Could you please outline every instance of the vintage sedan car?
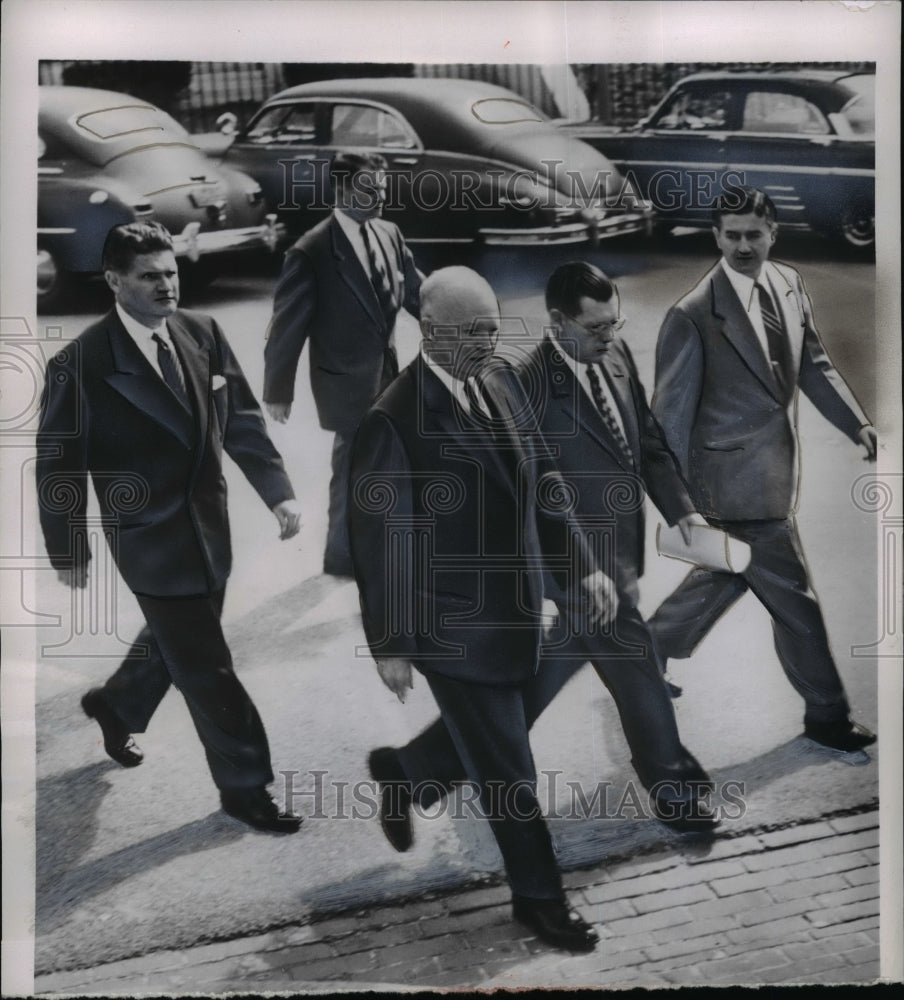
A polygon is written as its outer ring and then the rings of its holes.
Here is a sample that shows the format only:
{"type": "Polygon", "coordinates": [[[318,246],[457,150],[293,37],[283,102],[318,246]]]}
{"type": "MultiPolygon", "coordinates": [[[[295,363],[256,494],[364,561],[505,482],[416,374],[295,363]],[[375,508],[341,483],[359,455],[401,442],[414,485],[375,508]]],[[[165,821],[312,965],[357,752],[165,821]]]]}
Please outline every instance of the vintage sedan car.
{"type": "Polygon", "coordinates": [[[651,228],[652,212],[607,159],[584,143],[564,134],[544,115],[511,90],[467,79],[344,79],[300,85],[273,95],[235,136],[222,161],[250,174],[261,184],[268,203],[292,232],[303,232],[325,215],[332,203],[328,167],[337,152],[361,151],[380,152],[388,162],[385,217],[399,225],[410,243],[550,244],[588,241],[651,228]]]}
{"type": "Polygon", "coordinates": [[[586,123],[564,125],[568,134],[589,143],[615,163],[655,207],[663,225],[710,226],[710,210],[723,187],[740,183],[763,189],[775,202],[781,227],[809,229],[841,239],[854,248],[872,248],[875,236],[875,75],[811,69],[789,71],[727,71],[698,73],[678,81],[649,116],[627,131],[586,123]]]}
{"type": "Polygon", "coordinates": [[[154,105],[124,94],[89,88],[61,86],[41,86],[39,108],[37,305],[40,312],[58,309],[76,276],[100,272],[103,242],[111,226],[141,220],[158,220],[174,234],[176,255],[210,276],[212,256],[226,253],[274,249],[278,236],[275,217],[268,217],[260,186],[251,178],[231,168],[217,168],[177,122],[154,105]]]}

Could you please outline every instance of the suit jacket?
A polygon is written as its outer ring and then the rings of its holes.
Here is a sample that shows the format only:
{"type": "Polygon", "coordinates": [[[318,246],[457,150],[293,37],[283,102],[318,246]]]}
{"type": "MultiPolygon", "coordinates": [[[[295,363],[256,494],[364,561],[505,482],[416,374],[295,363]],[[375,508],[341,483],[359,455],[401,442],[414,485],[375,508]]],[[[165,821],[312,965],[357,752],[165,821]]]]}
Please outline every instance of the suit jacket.
{"type": "MultiPolygon", "coordinates": [[[[324,429],[351,433],[378,393],[399,372],[391,344],[395,315],[388,323],[380,307],[373,284],[338,221],[333,214],[301,237],[288,251],[274,297],[274,308],[265,348],[264,401],[287,404],[293,400],[297,366],[305,341],[310,340],[310,380],[320,423],[324,429]]],[[[397,226],[378,218],[370,223],[388,259],[393,263],[390,272],[396,302],[414,316],[419,316],[420,274],[397,226]]]]}
{"type": "Polygon", "coordinates": [[[492,428],[468,417],[419,356],[382,395],[362,421],[353,444],[349,516],[351,548],[360,594],[364,628],[373,655],[406,657],[423,670],[478,684],[521,684],[535,672],[541,632],[544,564],[550,567],[564,589],[575,576],[589,572],[586,550],[576,524],[555,504],[556,486],[541,479],[557,475],[535,440],[515,433],[513,413],[523,408],[521,388],[514,374],[503,371],[486,391],[497,415],[492,428]]]}
{"type": "Polygon", "coordinates": [[[811,305],[800,275],[788,265],[770,262],[765,267],[778,298],[790,349],[790,389],[783,397],[743,306],[719,263],[668,312],[659,335],[653,410],[680,465],[695,505],[703,515],[722,521],[780,519],[790,516],[796,507],[799,477],[797,447],[797,389],[801,389],[828,420],[855,441],[858,430],[868,422],[853,395],[832,364],[822,344],[814,322],[811,305]]]}
{"type": "MultiPolygon", "coordinates": [[[[644,549],[644,503],[645,489],[670,525],[694,509],[660,427],[651,413],[629,349],[621,340],[614,341],[600,363],[617,405],[634,464],[626,459],[595,405],[590,401],[556,344],[547,338],[530,355],[521,374],[524,385],[535,401],[537,422],[555,463],[572,494],[574,518],[588,535],[607,533],[614,541],[614,551],[610,550],[611,565],[601,567],[615,580],[621,601],[637,604],[637,579],[643,573],[644,549]]],[[[601,538],[597,541],[598,552],[605,551],[601,538]]]]}
{"type": "Polygon", "coordinates": [[[261,412],[239,365],[216,322],[208,316],[180,310],[166,321],[183,369],[194,412],[189,412],[160,378],[124,328],[114,309],[48,362],[38,437],[37,481],[41,523],[51,563],[59,569],[73,565],[73,538],[86,512],[88,474],[92,477],[104,524],[114,530],[108,540],[119,571],[132,592],[151,596],[171,597],[206,594],[223,588],[230,570],[231,555],[222,453],[225,448],[269,508],[294,496],[281,459],[267,435],[261,412]]]}

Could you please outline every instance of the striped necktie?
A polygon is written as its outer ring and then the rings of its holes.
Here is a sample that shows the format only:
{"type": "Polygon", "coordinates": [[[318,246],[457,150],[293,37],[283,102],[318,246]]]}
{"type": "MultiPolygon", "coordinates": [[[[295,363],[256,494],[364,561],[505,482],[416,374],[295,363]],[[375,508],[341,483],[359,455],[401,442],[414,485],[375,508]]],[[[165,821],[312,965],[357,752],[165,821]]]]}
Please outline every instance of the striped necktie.
{"type": "Polygon", "coordinates": [[[174,394],[186,408],[190,409],[189,399],[183,382],[183,378],[178,366],[178,362],[169,346],[158,333],[154,333],[151,338],[157,343],[157,360],[165,382],[174,394]]]}
{"type": "Polygon", "coordinates": [[[389,326],[393,323],[397,310],[397,306],[385,256],[375,234],[371,235],[368,223],[364,222],[360,227],[360,231],[370,264],[370,277],[383,314],[389,326]]]}
{"type": "Polygon", "coordinates": [[[594,401],[606,426],[629,465],[633,466],[634,458],[626,439],[606,399],[595,364],[587,364],[586,369],[593,395],[594,401]]]}
{"type": "Polygon", "coordinates": [[[761,315],[766,336],[769,355],[774,376],[780,392],[784,395],[787,391],[787,366],[788,362],[787,339],[783,323],[767,288],[763,284],[756,282],[761,315]]]}

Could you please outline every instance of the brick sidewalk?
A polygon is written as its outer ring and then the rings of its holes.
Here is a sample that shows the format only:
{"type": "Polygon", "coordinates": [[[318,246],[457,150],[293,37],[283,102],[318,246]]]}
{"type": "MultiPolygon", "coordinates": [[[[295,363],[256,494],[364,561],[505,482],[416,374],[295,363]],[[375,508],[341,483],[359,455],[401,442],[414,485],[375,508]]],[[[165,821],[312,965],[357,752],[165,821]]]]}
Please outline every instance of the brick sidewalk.
{"type": "Polygon", "coordinates": [[[600,987],[635,986],[869,983],[879,976],[879,929],[878,812],[873,810],[723,839],[685,851],[661,851],[565,875],[571,902],[598,929],[601,940],[594,954],[575,956],[552,950],[510,919],[509,889],[497,884],[319,919],[305,925],[282,927],[261,935],[140,957],[85,970],[52,973],[35,979],[35,994],[74,994],[324,992],[412,988],[600,987]]]}

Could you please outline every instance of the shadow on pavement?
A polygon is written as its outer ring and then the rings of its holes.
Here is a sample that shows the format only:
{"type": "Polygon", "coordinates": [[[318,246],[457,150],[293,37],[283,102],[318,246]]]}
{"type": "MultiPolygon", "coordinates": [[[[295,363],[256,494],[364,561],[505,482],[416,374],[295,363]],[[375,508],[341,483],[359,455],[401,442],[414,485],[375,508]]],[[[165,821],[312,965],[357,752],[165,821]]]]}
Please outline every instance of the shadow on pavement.
{"type": "MultiPolygon", "coordinates": [[[[38,845],[36,885],[36,935],[45,935],[66,921],[74,910],[84,905],[86,899],[101,894],[132,877],[164,865],[174,858],[217,848],[243,837],[246,831],[233,824],[219,811],[112,853],[77,867],[72,867],[68,857],[62,864],[52,858],[58,846],[69,842],[75,832],[85,826],[85,832],[75,834],[79,856],[85,852],[93,842],[96,823],[86,822],[84,796],[79,796],[76,810],[64,809],[50,821],[55,825],[55,832],[48,829],[42,835],[45,851],[38,845]]],[[[54,782],[68,781],[76,788],[85,784],[72,776],[98,770],[104,765],[95,765],[57,778],[54,782]]],[[[94,799],[95,809],[105,793],[102,789],[94,799]]],[[[40,816],[42,791],[39,787],[38,794],[40,816]]]]}

